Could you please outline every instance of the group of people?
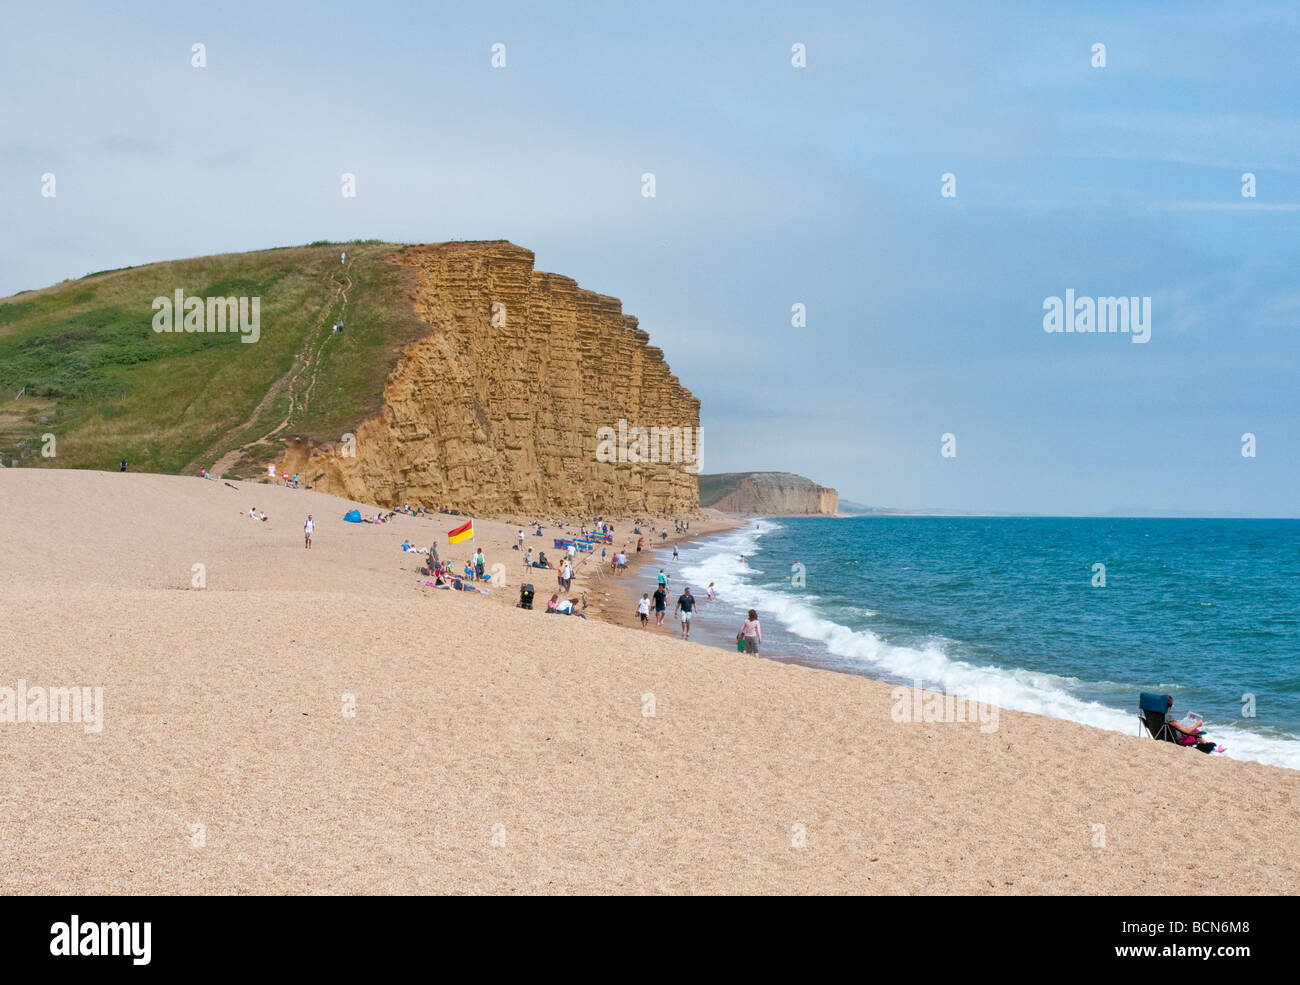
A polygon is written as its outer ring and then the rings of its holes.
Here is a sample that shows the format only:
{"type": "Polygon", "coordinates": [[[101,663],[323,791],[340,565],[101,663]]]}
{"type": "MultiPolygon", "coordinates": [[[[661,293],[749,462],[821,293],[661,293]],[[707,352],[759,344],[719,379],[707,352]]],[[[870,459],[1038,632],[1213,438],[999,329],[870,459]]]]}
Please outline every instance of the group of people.
{"type": "Polygon", "coordinates": [[[586,619],[585,612],[587,605],[587,597],[585,592],[581,595],[580,610],[577,603],[572,597],[561,600],[557,594],[553,594],[549,600],[545,611],[548,613],[569,615],[573,615],[586,619]]]}
{"type": "MultiPolygon", "coordinates": [[[[666,604],[671,592],[671,576],[661,568],[658,573],[654,593],[644,593],[638,602],[636,611],[642,627],[647,629],[652,612],[656,627],[662,627],[667,613],[666,604]]],[[[675,601],[674,614],[681,624],[681,635],[683,640],[690,640],[691,623],[699,609],[700,601],[687,585],[675,601]]],[[[761,628],[756,612],[751,609],[737,636],[738,645],[742,644],[746,653],[757,654],[761,636],[761,628]]],[[[711,602],[715,599],[714,582],[709,582],[706,601],[711,602]]]]}
{"type": "Polygon", "coordinates": [[[405,515],[417,517],[423,516],[432,513],[434,510],[420,506],[412,507],[409,503],[399,507],[396,511],[405,515]]]}
{"type": "Polygon", "coordinates": [[[540,568],[549,569],[553,567],[552,563],[546,558],[545,551],[539,551],[535,560],[531,547],[525,551],[523,563],[525,568],[540,568]]]}
{"type": "Polygon", "coordinates": [[[462,571],[457,572],[451,562],[439,560],[437,556],[436,547],[430,547],[426,560],[428,566],[420,571],[433,579],[429,584],[436,588],[446,588],[459,591],[479,592],[488,593],[488,588],[480,589],[473,586],[475,582],[491,583],[491,574],[486,572],[486,560],[481,549],[477,550],[474,556],[466,562],[462,571]]]}

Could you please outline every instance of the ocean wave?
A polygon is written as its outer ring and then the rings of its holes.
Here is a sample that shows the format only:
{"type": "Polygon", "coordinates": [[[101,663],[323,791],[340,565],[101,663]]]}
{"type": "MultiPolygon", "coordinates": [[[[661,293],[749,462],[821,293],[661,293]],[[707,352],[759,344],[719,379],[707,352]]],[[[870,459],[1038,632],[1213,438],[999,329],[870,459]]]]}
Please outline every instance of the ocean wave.
{"type": "MultiPolygon", "coordinates": [[[[698,556],[684,560],[683,570],[689,584],[713,582],[719,599],[742,610],[752,607],[798,638],[820,645],[846,669],[909,684],[919,681],[923,687],[970,699],[993,694],[999,707],[1062,719],[1136,736],[1137,732],[1136,702],[1138,687],[1133,687],[1134,711],[1125,711],[1073,692],[1105,689],[1104,684],[1022,668],[981,665],[952,656],[957,643],[935,638],[914,646],[891,643],[875,632],[838,623],[819,609],[820,599],[755,582],[758,570],[739,563],[739,556],[760,553],[762,536],[781,527],[761,521],[708,542],[698,556]]],[[[1285,733],[1267,734],[1234,724],[1212,726],[1210,735],[1226,747],[1227,756],[1300,770],[1300,737],[1285,733]]],[[[1118,681],[1111,689],[1123,691],[1133,685],[1118,681]]],[[[1181,689],[1167,686],[1168,694],[1181,689]]]]}

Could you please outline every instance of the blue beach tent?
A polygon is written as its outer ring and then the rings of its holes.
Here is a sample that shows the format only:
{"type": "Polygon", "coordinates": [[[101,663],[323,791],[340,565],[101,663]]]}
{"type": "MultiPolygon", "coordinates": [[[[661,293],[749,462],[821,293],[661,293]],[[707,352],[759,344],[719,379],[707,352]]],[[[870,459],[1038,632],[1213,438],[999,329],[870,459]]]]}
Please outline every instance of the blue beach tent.
{"type": "Polygon", "coordinates": [[[345,514],[343,519],[348,522],[357,523],[361,523],[362,519],[359,510],[354,509],[345,514]]]}

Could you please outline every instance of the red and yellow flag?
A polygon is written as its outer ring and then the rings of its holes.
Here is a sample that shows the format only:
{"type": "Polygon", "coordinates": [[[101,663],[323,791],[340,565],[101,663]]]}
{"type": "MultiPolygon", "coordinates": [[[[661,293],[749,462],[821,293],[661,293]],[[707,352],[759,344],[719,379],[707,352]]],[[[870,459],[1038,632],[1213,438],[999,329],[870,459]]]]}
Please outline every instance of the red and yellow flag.
{"type": "Polygon", "coordinates": [[[467,539],[473,538],[474,534],[473,525],[473,520],[470,521],[459,527],[448,532],[449,544],[456,544],[467,539]]]}

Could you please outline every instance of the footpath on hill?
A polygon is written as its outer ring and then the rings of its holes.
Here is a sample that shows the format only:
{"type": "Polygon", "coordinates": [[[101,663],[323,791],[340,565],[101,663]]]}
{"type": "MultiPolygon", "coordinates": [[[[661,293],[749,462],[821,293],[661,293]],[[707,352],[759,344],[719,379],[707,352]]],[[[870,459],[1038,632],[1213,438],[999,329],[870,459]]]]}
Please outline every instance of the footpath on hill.
{"type": "Polygon", "coordinates": [[[287,392],[288,405],[285,417],[265,434],[225,452],[208,470],[219,478],[239,463],[251,448],[269,446],[277,435],[290,425],[295,415],[307,409],[319,374],[320,362],[326,347],[334,336],[332,325],[346,322],[348,292],[352,285],[350,269],[355,262],[355,253],[349,257],[344,253],[345,261],[342,265],[343,279],[335,279],[331,271],[326,276],[334,282],[333,292],[328,304],[323,307],[319,324],[305,336],[302,348],[296,353],[290,369],[272,385],[247,419],[229,430],[186,469],[196,471],[241,434],[252,428],[265,412],[282,394],[287,392]],[[299,383],[310,371],[310,375],[301,389],[301,397],[297,396],[299,383]],[[331,322],[330,312],[338,311],[331,322]],[[330,324],[331,331],[325,331],[326,323],[330,324]]]}

